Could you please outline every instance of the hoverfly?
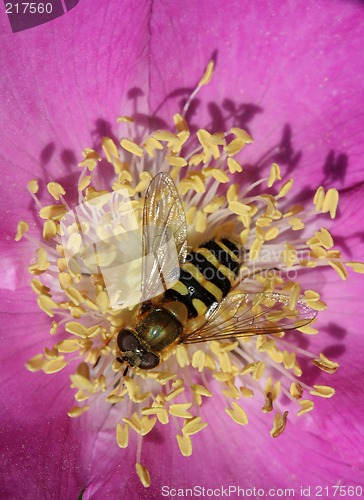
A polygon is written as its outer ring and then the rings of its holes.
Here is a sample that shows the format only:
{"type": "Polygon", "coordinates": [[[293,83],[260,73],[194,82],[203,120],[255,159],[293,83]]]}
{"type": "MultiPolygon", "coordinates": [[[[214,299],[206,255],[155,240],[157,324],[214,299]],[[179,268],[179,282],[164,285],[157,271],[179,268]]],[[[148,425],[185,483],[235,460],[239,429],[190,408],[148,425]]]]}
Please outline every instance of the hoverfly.
{"type": "Polygon", "coordinates": [[[142,268],[142,301],[133,317],[129,326],[118,333],[117,344],[121,354],[117,359],[131,367],[137,367],[148,370],[156,367],[160,362],[162,353],[180,343],[189,344],[215,340],[222,340],[266,334],[272,334],[301,327],[313,320],[317,313],[299,300],[294,309],[289,309],[289,297],[278,293],[261,293],[251,294],[233,290],[239,282],[238,276],[241,265],[241,249],[235,239],[228,237],[213,239],[187,253],[187,227],[184,209],[173,180],[167,173],[159,173],[152,180],[146,193],[143,211],[142,248],[145,257],[142,268]],[[169,237],[173,238],[178,257],[177,277],[171,287],[169,283],[168,254],[165,250],[165,243],[169,237]],[[164,291],[158,294],[155,283],[163,281],[164,291]]]}

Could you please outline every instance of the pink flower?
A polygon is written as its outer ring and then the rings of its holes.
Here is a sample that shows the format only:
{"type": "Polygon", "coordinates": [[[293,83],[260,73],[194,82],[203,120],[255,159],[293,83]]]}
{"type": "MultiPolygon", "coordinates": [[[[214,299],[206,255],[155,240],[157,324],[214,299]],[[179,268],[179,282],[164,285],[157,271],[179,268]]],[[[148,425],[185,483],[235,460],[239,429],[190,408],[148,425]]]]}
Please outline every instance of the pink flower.
{"type": "Polygon", "coordinates": [[[0,490],[6,498],[75,498],[83,492],[83,498],[109,497],[158,498],[170,488],[239,486],[243,488],[294,488],[297,497],[301,487],[311,486],[311,495],[321,486],[328,488],[327,498],[334,496],[336,484],[345,487],[363,485],[363,415],[360,299],[363,288],[361,277],[349,271],[349,283],[343,282],[331,267],[304,273],[299,281],[304,289],[317,288],[329,307],[320,314],[316,325],[321,335],[291,340],[295,346],[317,353],[322,352],[340,363],[340,369],[334,377],[308,369],[309,384],[334,385],[337,394],[330,400],[315,399],[316,409],[303,417],[291,417],[282,436],[273,440],[269,434],[272,423],[258,408],[249,412],[249,426],[239,427],[224,414],[226,403],[218,392],[201,407],[202,421],[209,421],[209,428],[194,438],[192,457],[181,457],[172,426],[159,428],[144,440],[142,462],[147,464],[153,482],[146,493],[135,474],[136,446],[121,450],[115,442],[115,410],[98,398],[91,410],[75,420],[66,416],[74,401],[69,379],[74,365],[54,374],[31,373],[23,367],[30,358],[55,342],[48,336],[51,320],[38,308],[27,270],[33,251],[32,242],[13,242],[18,220],[27,219],[33,236],[42,231],[35,218],[37,210],[24,189],[30,179],[40,178],[40,197],[45,196],[47,182],[58,181],[74,199],[79,172],[80,151],[89,146],[99,151],[102,137],[120,138],[115,119],[119,114],[149,119],[153,128],[171,128],[171,119],[190,94],[208,61],[214,56],[217,62],[214,80],[199,93],[187,115],[192,130],[204,128],[215,132],[235,125],[249,131],[256,142],[243,154],[247,184],[268,175],[271,163],[277,160],[286,179],[293,175],[296,182],[292,191],[296,202],[310,203],[317,186],[340,189],[339,213],[333,223],[324,222],[348,261],[362,260],[362,175],[363,131],[361,111],[363,84],[362,33],[360,19],[364,14],[361,3],[332,0],[309,1],[299,5],[291,2],[207,2],[80,2],[71,12],[49,23],[13,35],[6,18],[2,15],[1,126],[2,202],[1,233],[1,380],[2,397],[0,441],[3,453],[0,490]]]}

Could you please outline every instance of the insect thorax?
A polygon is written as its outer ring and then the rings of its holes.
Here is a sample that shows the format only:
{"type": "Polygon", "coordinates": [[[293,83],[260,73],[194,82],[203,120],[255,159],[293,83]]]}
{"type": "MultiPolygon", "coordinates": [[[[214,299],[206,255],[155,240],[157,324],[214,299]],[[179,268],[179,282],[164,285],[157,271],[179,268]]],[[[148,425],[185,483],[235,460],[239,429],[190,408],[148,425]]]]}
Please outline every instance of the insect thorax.
{"type": "Polygon", "coordinates": [[[139,337],[146,346],[151,350],[155,352],[160,352],[167,347],[174,343],[180,336],[182,332],[182,325],[174,315],[165,308],[161,307],[147,312],[142,320],[138,325],[136,329],[139,337]]]}

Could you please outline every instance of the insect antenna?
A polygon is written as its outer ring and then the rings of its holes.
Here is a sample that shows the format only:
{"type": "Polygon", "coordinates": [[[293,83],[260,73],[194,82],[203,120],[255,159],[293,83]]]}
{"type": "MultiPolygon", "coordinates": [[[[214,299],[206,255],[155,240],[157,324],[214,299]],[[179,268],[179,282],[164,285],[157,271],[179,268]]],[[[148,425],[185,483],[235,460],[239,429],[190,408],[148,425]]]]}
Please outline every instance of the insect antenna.
{"type": "MultiPolygon", "coordinates": [[[[126,364],[126,366],[123,373],[123,377],[125,377],[127,374],[130,366],[122,359],[120,357],[116,357],[116,360],[123,365],[126,364]]],[[[119,380],[118,384],[120,382],[119,380]]]]}

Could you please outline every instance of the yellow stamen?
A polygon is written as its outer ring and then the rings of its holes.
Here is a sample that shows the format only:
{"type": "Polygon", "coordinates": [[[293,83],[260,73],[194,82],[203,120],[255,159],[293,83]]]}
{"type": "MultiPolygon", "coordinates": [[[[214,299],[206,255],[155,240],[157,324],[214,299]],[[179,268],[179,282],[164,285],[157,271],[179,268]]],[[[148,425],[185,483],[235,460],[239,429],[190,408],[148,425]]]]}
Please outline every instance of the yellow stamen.
{"type": "Polygon", "coordinates": [[[81,167],[86,167],[89,171],[93,171],[96,168],[98,159],[93,158],[86,158],[86,159],[78,163],[78,166],[81,167]]]}
{"type": "Polygon", "coordinates": [[[54,199],[58,201],[61,198],[59,197],[66,194],[65,190],[62,185],[56,182],[51,182],[47,184],[47,186],[48,192],[52,195],[54,199]]]}
{"type": "Polygon", "coordinates": [[[245,412],[238,404],[233,401],[232,404],[232,408],[226,408],[225,411],[237,424],[242,425],[246,425],[248,422],[248,418],[245,412]]]}
{"type": "Polygon", "coordinates": [[[330,360],[325,356],[321,353],[320,352],[319,358],[312,361],[314,364],[322,370],[328,373],[335,373],[339,365],[337,362],[334,362],[330,360]]]}
{"type": "Polygon", "coordinates": [[[123,425],[119,423],[116,426],[116,437],[117,443],[120,448],[127,448],[129,439],[129,433],[128,429],[129,429],[128,425],[123,425]]]}
{"type": "Polygon", "coordinates": [[[281,188],[277,196],[276,195],[276,199],[279,199],[286,196],[292,188],[294,181],[293,179],[290,179],[284,183],[281,188]]]}
{"type": "Polygon", "coordinates": [[[315,235],[321,244],[324,248],[329,249],[333,247],[334,243],[331,235],[327,229],[323,228],[319,231],[315,231],[315,235]]]}
{"type": "Polygon", "coordinates": [[[166,395],[165,399],[167,400],[165,401],[170,401],[176,398],[185,390],[184,387],[180,387],[182,388],[178,388],[173,391],[172,391],[166,395]]]}
{"type": "Polygon", "coordinates": [[[123,123],[127,123],[130,124],[134,122],[134,118],[133,118],[129,116],[120,116],[117,118],[117,122],[123,123]]]}
{"type": "Polygon", "coordinates": [[[281,175],[279,166],[275,163],[273,163],[271,167],[269,176],[267,184],[269,188],[273,186],[273,185],[277,180],[281,180],[281,175]]]}
{"type": "Polygon", "coordinates": [[[240,386],[240,391],[243,397],[248,398],[250,398],[254,396],[254,392],[253,390],[243,386],[241,388],[240,386]]]}
{"type": "Polygon", "coordinates": [[[37,180],[35,179],[29,181],[27,186],[28,190],[31,194],[35,194],[37,193],[39,189],[39,185],[37,180]]]}
{"type": "Polygon", "coordinates": [[[60,371],[68,365],[68,364],[65,360],[64,356],[59,356],[57,359],[53,359],[45,362],[42,368],[44,372],[44,373],[51,374],[56,373],[60,371]]]}
{"type": "Polygon", "coordinates": [[[176,156],[166,156],[165,158],[169,165],[173,166],[182,167],[187,165],[187,161],[182,157],[176,156]]]}
{"type": "Polygon", "coordinates": [[[192,385],[191,386],[191,390],[197,394],[203,396],[208,397],[212,397],[212,393],[207,389],[203,386],[199,384],[194,384],[192,385]]]}
{"type": "Polygon", "coordinates": [[[84,413],[89,410],[90,407],[88,406],[84,406],[82,407],[74,407],[68,412],[68,416],[72,418],[75,418],[80,416],[84,413]]]}
{"type": "Polygon", "coordinates": [[[246,144],[246,142],[238,138],[237,138],[235,139],[234,139],[228,144],[224,147],[224,151],[226,152],[229,157],[235,156],[237,154],[243,149],[246,144]]]}
{"type": "Polygon", "coordinates": [[[319,385],[314,385],[315,390],[313,390],[309,391],[311,395],[313,395],[325,398],[331,398],[335,393],[335,389],[329,386],[319,385]]]}
{"type": "Polygon", "coordinates": [[[277,413],[274,418],[274,424],[272,430],[270,431],[270,435],[275,438],[276,438],[281,435],[284,430],[286,426],[288,411],[285,411],[281,417],[281,415],[277,413]]]}
{"type": "Polygon", "coordinates": [[[315,194],[314,199],[313,201],[317,212],[321,212],[323,205],[325,197],[325,194],[324,189],[321,185],[317,190],[315,194]]]}
{"type": "Polygon", "coordinates": [[[187,419],[192,418],[192,415],[186,410],[188,410],[192,407],[192,403],[188,403],[182,404],[183,403],[179,404],[171,404],[169,407],[169,412],[170,414],[178,417],[187,419]]]}
{"type": "Polygon", "coordinates": [[[303,394],[303,390],[301,385],[299,383],[295,383],[293,382],[290,387],[290,393],[295,399],[299,399],[301,398],[303,394]]]}
{"type": "Polygon", "coordinates": [[[55,221],[58,221],[62,219],[66,213],[66,209],[65,205],[61,204],[62,205],[55,205],[43,207],[40,211],[39,214],[42,219],[51,219],[55,221]]]}
{"type": "Polygon", "coordinates": [[[143,149],[133,141],[125,138],[123,139],[122,139],[120,143],[123,148],[127,151],[139,157],[143,157],[143,149]]]}
{"type": "Polygon", "coordinates": [[[314,335],[318,333],[318,330],[309,325],[306,325],[297,329],[298,330],[303,333],[309,335],[314,335]]]}
{"type": "Polygon", "coordinates": [[[355,271],[357,273],[364,274],[364,263],[358,262],[346,262],[345,265],[349,267],[355,271]]]}
{"type": "Polygon", "coordinates": [[[108,162],[112,163],[115,158],[119,158],[119,153],[117,147],[112,139],[108,137],[103,137],[102,140],[102,148],[105,154],[106,158],[108,162]]]}
{"type": "Polygon", "coordinates": [[[77,342],[77,339],[70,338],[59,342],[57,345],[58,351],[64,353],[68,353],[77,351],[79,348],[79,346],[77,342]]]}
{"type": "Polygon", "coordinates": [[[313,410],[314,406],[314,402],[310,400],[299,400],[298,402],[300,405],[302,409],[297,413],[298,416],[302,416],[304,414],[313,410]]]}
{"type": "Polygon", "coordinates": [[[181,434],[183,435],[178,435],[176,436],[179,447],[182,455],[187,457],[192,455],[192,443],[190,437],[186,434],[181,434]]]}
{"type": "Polygon", "coordinates": [[[201,422],[201,417],[194,417],[194,418],[186,420],[184,425],[182,429],[182,433],[185,435],[190,435],[188,436],[195,434],[199,432],[209,424],[201,422]]]}
{"type": "Polygon", "coordinates": [[[291,226],[293,231],[298,231],[304,228],[305,226],[305,225],[301,219],[297,217],[295,217],[293,218],[288,220],[288,222],[291,226]]]}
{"type": "Polygon", "coordinates": [[[283,256],[283,260],[287,268],[291,268],[293,266],[297,259],[297,254],[295,249],[291,244],[287,243],[286,243],[284,247],[283,256]]]}
{"type": "Polygon", "coordinates": [[[241,165],[235,158],[229,157],[227,160],[228,167],[231,174],[232,174],[236,172],[242,172],[242,170],[243,170],[241,165]]]}
{"type": "Polygon", "coordinates": [[[39,306],[48,316],[53,317],[54,313],[52,309],[57,309],[58,306],[49,296],[41,294],[37,299],[37,302],[39,306]]]}
{"type": "Polygon", "coordinates": [[[322,207],[322,212],[325,213],[330,212],[330,215],[331,219],[335,219],[339,199],[339,195],[338,191],[334,188],[330,188],[327,192],[324,199],[322,207]]]}
{"type": "Polygon", "coordinates": [[[57,225],[53,220],[49,219],[44,221],[43,230],[43,237],[45,241],[49,241],[51,238],[55,238],[57,233],[57,225]]]}
{"type": "Polygon", "coordinates": [[[192,357],[192,366],[195,368],[197,368],[199,372],[202,372],[204,368],[205,364],[205,354],[203,351],[199,350],[195,352],[192,357]]]}
{"type": "Polygon", "coordinates": [[[251,207],[238,201],[230,201],[228,205],[229,209],[234,213],[238,215],[248,215],[251,210],[251,207]]]}
{"type": "Polygon", "coordinates": [[[328,262],[328,263],[338,274],[342,280],[346,280],[348,275],[347,276],[347,272],[344,266],[341,262],[329,261],[328,262]]]}
{"type": "Polygon", "coordinates": [[[141,482],[144,487],[149,487],[151,483],[150,476],[148,469],[144,466],[138,463],[136,463],[136,471],[141,482]]]}
{"type": "Polygon", "coordinates": [[[214,69],[214,62],[212,59],[208,64],[204,73],[198,84],[199,87],[206,85],[208,85],[212,78],[214,69]]]}
{"type": "Polygon", "coordinates": [[[185,131],[189,132],[189,128],[186,121],[182,116],[180,113],[176,113],[173,117],[173,120],[176,127],[179,132],[184,131],[185,131]]]}
{"type": "Polygon", "coordinates": [[[20,221],[17,226],[17,230],[15,238],[15,241],[19,241],[28,230],[29,228],[28,224],[24,221],[20,221]]]}
{"type": "Polygon", "coordinates": [[[32,372],[35,372],[41,370],[44,363],[44,359],[42,354],[37,354],[28,361],[25,365],[28,370],[32,372]]]}
{"type": "Polygon", "coordinates": [[[243,129],[235,127],[231,128],[231,131],[235,136],[246,144],[250,144],[254,142],[253,138],[243,129]]]}

